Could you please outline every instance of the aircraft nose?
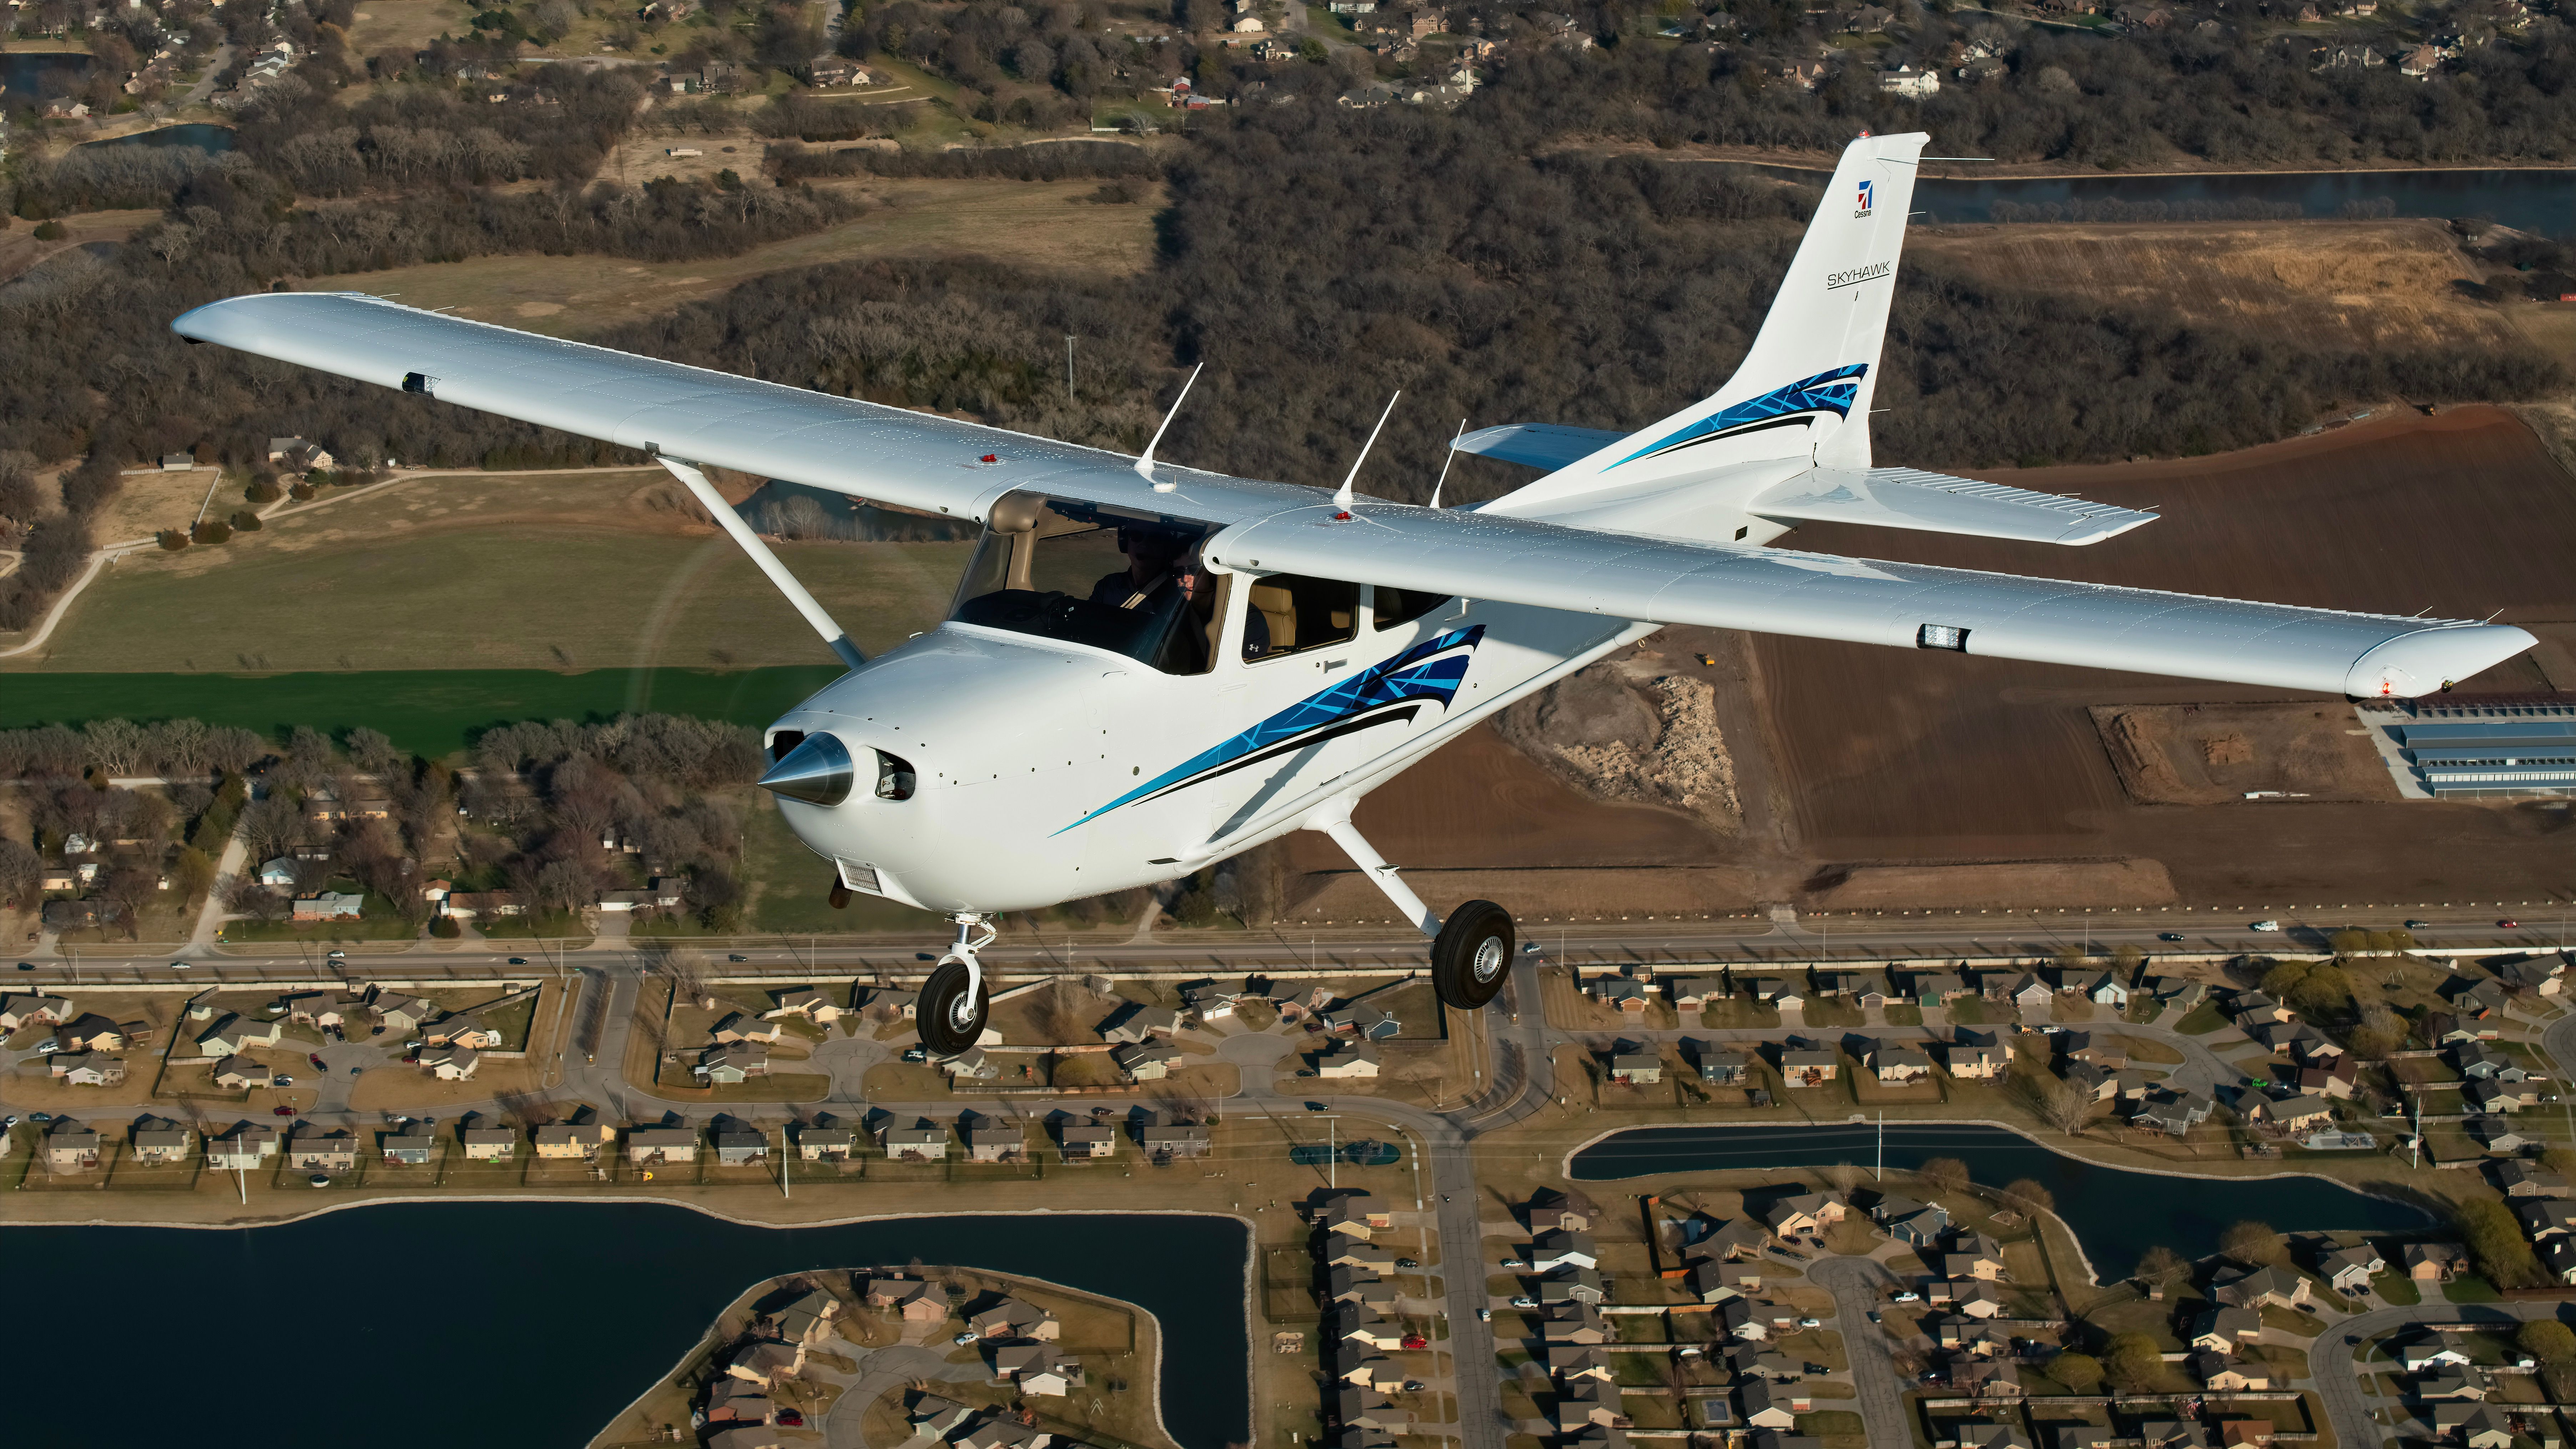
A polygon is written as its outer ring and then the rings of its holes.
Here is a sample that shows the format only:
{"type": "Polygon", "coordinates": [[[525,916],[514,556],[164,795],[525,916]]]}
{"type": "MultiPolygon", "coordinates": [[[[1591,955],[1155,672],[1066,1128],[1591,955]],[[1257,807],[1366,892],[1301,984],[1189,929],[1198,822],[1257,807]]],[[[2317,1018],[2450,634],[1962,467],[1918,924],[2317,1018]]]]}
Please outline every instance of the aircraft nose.
{"type": "Polygon", "coordinates": [[[811,733],[760,777],[756,784],[781,796],[821,806],[836,806],[850,797],[855,781],[854,759],[849,749],[830,733],[811,733]]]}

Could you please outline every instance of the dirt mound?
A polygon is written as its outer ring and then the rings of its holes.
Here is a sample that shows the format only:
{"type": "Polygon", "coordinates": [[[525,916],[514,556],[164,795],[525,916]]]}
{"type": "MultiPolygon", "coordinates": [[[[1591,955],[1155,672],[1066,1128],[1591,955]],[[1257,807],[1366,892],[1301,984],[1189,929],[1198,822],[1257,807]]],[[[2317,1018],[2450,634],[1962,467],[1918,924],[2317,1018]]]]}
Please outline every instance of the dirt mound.
{"type": "Polygon", "coordinates": [[[1631,655],[1601,662],[1510,708],[1499,719],[1504,738],[1564,780],[1596,798],[1667,806],[1689,811],[1723,833],[1734,834],[1743,824],[1734,764],[1718,721],[1714,686],[1702,679],[1659,672],[1652,656],[1631,655]]]}
{"type": "Polygon", "coordinates": [[[2065,906],[2147,905],[2172,903],[2179,898],[2162,862],[2135,859],[2102,861],[2033,861],[1916,865],[1865,865],[1833,869],[1819,878],[1832,883],[1811,895],[1814,907],[1836,910],[1934,906],[2017,909],[2065,906]]]}
{"type": "Polygon", "coordinates": [[[2125,792],[2140,804],[2185,805],[2242,802],[2249,792],[2277,793],[2324,800],[2377,801],[2398,799],[2394,784],[2356,716],[2348,707],[2303,703],[2092,707],[2090,711],[2125,792]]]}

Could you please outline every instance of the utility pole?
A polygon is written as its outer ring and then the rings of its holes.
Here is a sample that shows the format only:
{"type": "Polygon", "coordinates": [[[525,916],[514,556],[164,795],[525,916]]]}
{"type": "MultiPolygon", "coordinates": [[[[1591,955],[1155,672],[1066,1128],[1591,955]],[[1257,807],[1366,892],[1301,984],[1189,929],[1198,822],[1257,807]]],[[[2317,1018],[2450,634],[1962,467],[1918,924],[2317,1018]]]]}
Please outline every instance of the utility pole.
{"type": "Polygon", "coordinates": [[[1074,358],[1075,336],[1068,333],[1065,337],[1066,349],[1066,369],[1065,382],[1068,406],[1072,405],[1075,399],[1074,386],[1074,358]]]}
{"type": "Polygon", "coordinates": [[[792,1154],[787,1125],[782,1124],[780,1142],[781,1182],[782,1198],[791,1198],[790,1181],[792,1154]]]}
{"type": "Polygon", "coordinates": [[[1883,1107],[1878,1117],[1877,1130],[1877,1163],[1873,1180],[1883,1181],[1884,1175],[1884,1112],[1883,1107]]]}

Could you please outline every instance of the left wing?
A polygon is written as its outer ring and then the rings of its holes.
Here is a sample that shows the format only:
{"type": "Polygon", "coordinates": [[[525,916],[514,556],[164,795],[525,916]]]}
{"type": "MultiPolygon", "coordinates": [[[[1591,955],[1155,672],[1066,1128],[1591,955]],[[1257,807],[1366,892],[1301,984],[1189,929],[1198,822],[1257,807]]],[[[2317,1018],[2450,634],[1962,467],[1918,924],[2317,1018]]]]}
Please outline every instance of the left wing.
{"type": "MultiPolygon", "coordinates": [[[[171,324],[187,340],[213,343],[633,448],[961,517],[976,517],[982,503],[1013,488],[1033,488],[1103,502],[1157,497],[1122,455],[923,413],[776,384],[414,309],[357,293],[271,293],[231,298],[194,309],[171,324]]],[[[1309,500],[1309,490],[1238,484],[1273,492],[1280,502],[1309,500]]],[[[1211,478],[1192,470],[1164,467],[1157,476],[1211,478]]]]}
{"type": "Polygon", "coordinates": [[[2363,696],[2415,696],[2448,686],[2532,647],[2533,636],[2510,626],[2349,613],[1747,546],[1693,544],[1576,529],[1532,519],[1365,503],[1346,516],[1327,505],[1293,510],[1230,528],[1208,543],[1209,562],[1241,570],[1311,575],[1671,624],[1692,624],[2363,696]]]}

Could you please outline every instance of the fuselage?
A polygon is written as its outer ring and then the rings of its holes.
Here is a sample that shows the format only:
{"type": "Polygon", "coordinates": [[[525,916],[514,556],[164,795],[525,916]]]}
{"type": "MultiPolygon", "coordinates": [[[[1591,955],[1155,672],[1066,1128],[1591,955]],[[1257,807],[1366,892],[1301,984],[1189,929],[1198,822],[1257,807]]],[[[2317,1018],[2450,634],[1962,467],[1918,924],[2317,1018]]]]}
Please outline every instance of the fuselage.
{"type": "Polygon", "coordinates": [[[1348,642],[1258,659],[1243,658],[1240,590],[1207,673],[1172,675],[1106,649],[953,621],[853,670],[779,719],[767,735],[773,760],[804,736],[828,732],[865,762],[871,751],[909,766],[908,797],[886,798],[867,788],[876,767],[863,763],[849,798],[828,806],[780,798],[787,824],[853,887],[942,912],[1026,910],[1170,879],[1295,829],[1309,812],[1340,796],[1356,797],[1513,701],[1655,627],[1586,614],[1450,599],[1421,617],[1386,629],[1359,623],[1348,642]]]}

